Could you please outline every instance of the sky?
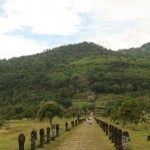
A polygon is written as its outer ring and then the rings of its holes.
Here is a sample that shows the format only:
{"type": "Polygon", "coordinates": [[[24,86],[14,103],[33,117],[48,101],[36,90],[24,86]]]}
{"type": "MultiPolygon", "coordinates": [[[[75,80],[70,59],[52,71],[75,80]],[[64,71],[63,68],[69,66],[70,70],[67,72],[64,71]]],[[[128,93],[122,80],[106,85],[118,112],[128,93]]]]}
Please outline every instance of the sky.
{"type": "Polygon", "coordinates": [[[150,0],[0,0],[0,59],[30,55],[42,52],[46,49],[57,47],[63,45],[72,44],[81,42],[85,41],[89,42],[93,42],[109,49],[115,50],[134,47],[138,47],[145,43],[150,42],[150,0]]]}

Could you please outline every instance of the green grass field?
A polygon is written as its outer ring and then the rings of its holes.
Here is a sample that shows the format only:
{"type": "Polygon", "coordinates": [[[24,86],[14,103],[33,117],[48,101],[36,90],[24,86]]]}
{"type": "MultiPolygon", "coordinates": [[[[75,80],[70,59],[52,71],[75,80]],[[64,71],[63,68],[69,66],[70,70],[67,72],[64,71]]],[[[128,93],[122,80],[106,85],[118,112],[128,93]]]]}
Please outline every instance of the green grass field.
{"type": "Polygon", "coordinates": [[[141,124],[136,125],[130,124],[128,124],[124,127],[120,124],[121,125],[115,124],[116,123],[112,121],[108,118],[100,117],[98,118],[100,119],[107,122],[108,123],[113,125],[123,130],[121,131],[124,131],[125,130],[129,132],[130,137],[131,141],[129,142],[129,146],[130,150],[150,150],[150,141],[147,141],[147,136],[150,135],[150,123],[149,125],[141,124]]]}
{"type": "MultiPolygon", "coordinates": [[[[4,126],[0,130],[0,149],[3,150],[17,150],[18,148],[18,136],[20,133],[24,133],[26,137],[25,145],[25,149],[27,150],[30,149],[30,134],[33,129],[35,129],[37,130],[38,138],[36,142],[38,145],[39,141],[39,130],[40,128],[44,128],[46,133],[46,128],[50,126],[48,121],[43,121],[41,122],[37,120],[22,120],[20,121],[13,120],[6,122],[4,126]]],[[[61,119],[57,118],[54,118],[53,121],[54,124],[58,123],[59,125],[60,123],[60,139],[58,138],[60,140],[56,140],[59,142],[62,138],[61,137],[64,137],[67,133],[65,131],[65,124],[66,120],[65,118],[61,119]]],[[[45,148],[46,150],[46,147],[52,147],[58,142],[53,142],[49,145],[46,145],[45,148]]],[[[71,120],[67,120],[68,122],[71,120]]]]}

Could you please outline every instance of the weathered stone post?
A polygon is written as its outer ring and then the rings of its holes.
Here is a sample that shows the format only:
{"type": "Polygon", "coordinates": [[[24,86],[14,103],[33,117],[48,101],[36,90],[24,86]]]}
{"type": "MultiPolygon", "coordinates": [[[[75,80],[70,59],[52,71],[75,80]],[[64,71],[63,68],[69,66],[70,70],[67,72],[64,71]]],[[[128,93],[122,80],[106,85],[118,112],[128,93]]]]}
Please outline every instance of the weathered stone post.
{"type": "Polygon", "coordinates": [[[40,130],[40,142],[39,147],[44,147],[44,129],[42,127],[40,130]]]}
{"type": "Polygon", "coordinates": [[[97,122],[100,128],[101,128],[101,123],[99,119],[97,119],[97,122]]]}
{"type": "Polygon", "coordinates": [[[51,128],[52,130],[52,140],[55,140],[55,125],[53,124],[51,128]]]}
{"type": "Polygon", "coordinates": [[[150,135],[147,136],[147,141],[150,141],[150,135]]]}
{"type": "Polygon", "coordinates": [[[56,124],[56,137],[60,136],[59,135],[59,124],[56,124]]]}
{"type": "Polygon", "coordinates": [[[117,137],[119,136],[117,136],[118,128],[116,127],[115,126],[113,130],[114,134],[114,146],[117,147],[118,141],[117,137]]]}
{"type": "Polygon", "coordinates": [[[100,121],[100,126],[102,129],[103,131],[103,127],[101,119],[100,121]]]}
{"type": "Polygon", "coordinates": [[[46,143],[49,144],[50,142],[50,129],[51,128],[47,127],[47,133],[46,138],[47,136],[46,143]]]}
{"type": "Polygon", "coordinates": [[[108,135],[108,124],[107,122],[105,126],[106,130],[106,135],[108,135]]]}
{"type": "Polygon", "coordinates": [[[111,138],[112,136],[111,140],[113,144],[114,142],[114,126],[112,126],[112,133],[111,131],[112,135],[111,138]]]}
{"type": "Polygon", "coordinates": [[[112,138],[112,125],[110,123],[108,128],[109,130],[109,140],[113,139],[112,138]]]}
{"type": "Polygon", "coordinates": [[[65,126],[66,131],[68,131],[68,121],[67,123],[66,121],[65,126]]]}
{"type": "Polygon", "coordinates": [[[126,130],[126,136],[128,137],[128,141],[130,141],[130,137],[128,132],[126,130]]]}
{"type": "Polygon", "coordinates": [[[105,123],[106,122],[102,121],[102,127],[104,134],[105,132],[105,123]]]}
{"type": "Polygon", "coordinates": [[[123,150],[128,150],[128,146],[129,138],[129,133],[127,131],[123,131],[122,136],[122,142],[123,150]]]}
{"type": "Polygon", "coordinates": [[[119,128],[117,134],[118,138],[117,136],[118,139],[117,150],[122,150],[122,130],[120,129],[119,128]]]}
{"type": "Polygon", "coordinates": [[[74,127],[74,121],[71,121],[71,126],[73,130],[74,127]]]}
{"type": "Polygon", "coordinates": [[[32,130],[31,133],[31,140],[30,138],[31,144],[31,149],[29,150],[35,150],[35,141],[37,138],[37,134],[36,130],[32,130]]]}
{"type": "Polygon", "coordinates": [[[106,135],[106,122],[104,122],[104,131],[106,135]]]}
{"type": "Polygon", "coordinates": [[[20,150],[24,150],[25,137],[25,136],[22,132],[18,137],[19,149],[20,150]]]}
{"type": "Polygon", "coordinates": [[[77,120],[75,120],[75,126],[79,125],[77,124],[77,120]]]}

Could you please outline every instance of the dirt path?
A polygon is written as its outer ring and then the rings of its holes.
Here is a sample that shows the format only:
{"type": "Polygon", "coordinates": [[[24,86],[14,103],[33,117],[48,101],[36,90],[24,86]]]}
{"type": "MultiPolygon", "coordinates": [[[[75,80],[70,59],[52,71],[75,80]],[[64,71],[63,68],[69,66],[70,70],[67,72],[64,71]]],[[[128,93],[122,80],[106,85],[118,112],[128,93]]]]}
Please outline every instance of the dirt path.
{"type": "Polygon", "coordinates": [[[55,146],[55,150],[115,150],[115,149],[112,143],[108,140],[108,136],[106,136],[98,126],[92,116],[92,125],[87,124],[86,122],[81,125],[75,129],[74,130],[76,131],[70,131],[73,132],[66,137],[62,143],[60,143],[56,148],[55,146]]]}

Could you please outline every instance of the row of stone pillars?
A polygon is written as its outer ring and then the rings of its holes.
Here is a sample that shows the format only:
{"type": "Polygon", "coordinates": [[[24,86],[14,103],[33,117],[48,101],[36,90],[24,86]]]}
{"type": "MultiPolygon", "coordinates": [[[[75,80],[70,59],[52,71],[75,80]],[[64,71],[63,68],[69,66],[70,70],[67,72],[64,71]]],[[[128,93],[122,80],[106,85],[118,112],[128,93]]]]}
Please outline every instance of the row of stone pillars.
{"type": "Polygon", "coordinates": [[[70,129],[72,129],[76,126],[77,126],[83,122],[84,120],[85,122],[85,118],[77,120],[74,121],[71,121],[71,128],[69,128],[69,125],[67,121],[65,124],[65,129],[66,131],[70,131],[70,129]]]}
{"type": "MultiPolygon", "coordinates": [[[[39,131],[40,138],[38,139],[40,139],[39,144],[36,145],[37,136],[37,132],[36,130],[32,130],[31,132],[31,136],[30,140],[31,142],[31,146],[30,150],[35,150],[35,148],[42,147],[44,147],[44,144],[50,144],[51,139],[52,141],[56,139],[55,138],[59,136],[59,124],[55,124],[57,125],[52,125],[51,130],[48,126],[46,132],[47,132],[45,136],[45,132],[43,128],[42,127],[39,131]],[[50,130],[51,132],[51,137],[50,134],[50,130]],[[46,137],[46,141],[45,139],[46,137]]],[[[25,142],[26,139],[24,134],[22,133],[18,136],[19,150],[24,150],[24,146],[25,142]]]]}
{"type": "Polygon", "coordinates": [[[95,119],[97,123],[102,129],[105,133],[105,134],[109,136],[109,141],[110,139],[112,143],[114,143],[115,148],[116,146],[116,150],[126,150],[130,149],[128,147],[128,142],[130,141],[129,134],[127,131],[123,131],[120,129],[119,129],[116,127],[103,121],[96,118],[95,119]]]}
{"type": "MultiPolygon", "coordinates": [[[[59,124],[54,124],[56,125],[52,125],[50,130],[49,126],[48,128],[47,126],[46,134],[45,136],[45,132],[43,128],[40,129],[39,133],[40,137],[39,139],[39,143],[40,144],[36,145],[37,136],[37,132],[36,130],[32,130],[31,133],[31,137],[30,142],[31,140],[31,146],[30,150],[34,150],[39,147],[44,147],[44,144],[50,144],[50,141],[54,141],[57,136],[58,138],[59,134],[59,124]],[[51,136],[50,134],[51,131],[51,136]],[[46,141],[45,139],[46,137],[46,141]]],[[[19,150],[24,150],[24,146],[25,142],[26,139],[24,134],[22,133],[18,136],[19,150]]],[[[74,121],[71,121],[71,130],[72,129],[76,126],[77,126],[83,122],[84,120],[85,122],[85,118],[77,120],[74,121]]],[[[65,126],[66,131],[69,131],[70,129],[68,126],[68,121],[67,123],[66,121],[65,126]]]]}

